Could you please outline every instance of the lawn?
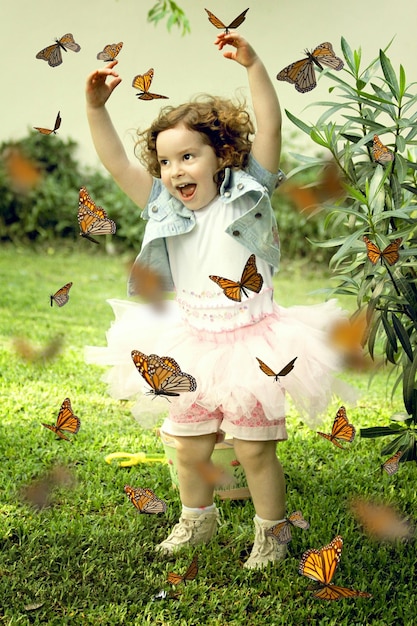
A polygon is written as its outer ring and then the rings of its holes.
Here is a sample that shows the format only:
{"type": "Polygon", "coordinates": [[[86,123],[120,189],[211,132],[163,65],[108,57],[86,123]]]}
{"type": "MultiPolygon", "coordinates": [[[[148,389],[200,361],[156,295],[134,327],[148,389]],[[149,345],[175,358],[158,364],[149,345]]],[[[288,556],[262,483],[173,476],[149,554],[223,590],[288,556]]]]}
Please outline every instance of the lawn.
{"type": "MultiPolygon", "coordinates": [[[[0,516],[0,623],[10,626],[31,624],[160,625],[266,626],[315,624],[336,625],[415,625],[415,541],[378,542],[366,535],[351,514],[347,502],[355,495],[381,499],[409,517],[415,518],[416,467],[406,462],[394,476],[380,472],[382,440],[361,439],[359,435],[342,451],[307,428],[292,410],[288,420],[289,440],[279,445],[279,454],[287,475],[288,514],[300,508],[311,527],[306,531],[294,527],[287,560],[262,571],[246,571],[241,564],[242,554],[251,547],[253,507],[250,501],[225,501],[221,503],[221,523],[216,539],[207,546],[186,550],[174,557],[157,557],[153,546],[164,538],[179,516],[180,502],[165,464],[142,464],[124,468],[105,462],[105,455],[117,451],[156,453],[163,450],[155,430],[143,430],[130,413],[131,402],[111,400],[101,379],[103,369],[83,363],[83,345],[105,345],[105,331],[113,317],[105,298],[125,297],[126,258],[104,254],[103,248],[82,240],[72,248],[57,245],[43,250],[3,246],[0,256],[0,391],[1,395],[0,448],[2,462],[0,516]],[[344,549],[334,580],[336,584],[372,593],[372,599],[354,598],[330,603],[313,597],[309,580],[297,573],[303,551],[325,545],[337,534],[343,535],[344,549]],[[37,511],[23,499],[22,491],[57,465],[64,467],[58,487],[52,492],[50,506],[37,511]],[[16,354],[12,337],[25,338],[40,347],[58,335],[63,335],[64,347],[56,359],[45,364],[30,363],[16,354]],[[150,487],[169,504],[165,515],[138,515],[122,490],[125,485],[150,487]],[[64,397],[70,397],[74,411],[81,419],[81,429],[71,442],[59,440],[40,423],[54,423],[64,397]],[[172,591],[166,580],[168,572],[184,572],[196,552],[199,558],[199,574],[194,581],[177,586],[179,597],[162,600],[152,599],[161,589],[172,591]],[[70,280],[74,282],[66,307],[50,307],[49,295],[70,280]]],[[[369,372],[346,372],[341,377],[361,390],[357,406],[347,406],[349,420],[357,427],[386,425],[392,412],[403,409],[400,395],[391,398],[392,379],[382,370],[369,386],[369,372]]],[[[326,296],[314,292],[332,284],[327,274],[301,262],[285,264],[277,282],[276,298],[285,305],[319,302],[326,296]]],[[[322,428],[329,432],[340,401],[334,399],[322,428]]],[[[344,300],[344,305],[354,308],[354,303],[344,300]]]]}

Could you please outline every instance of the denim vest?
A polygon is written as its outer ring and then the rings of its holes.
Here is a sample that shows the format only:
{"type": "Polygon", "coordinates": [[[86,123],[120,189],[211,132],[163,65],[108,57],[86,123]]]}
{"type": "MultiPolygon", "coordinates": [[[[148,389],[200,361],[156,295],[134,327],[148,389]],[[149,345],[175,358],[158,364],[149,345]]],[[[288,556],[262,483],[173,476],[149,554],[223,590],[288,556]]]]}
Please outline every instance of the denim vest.
{"type": "MultiPolygon", "coordinates": [[[[269,173],[250,155],[247,170],[225,170],[225,176],[219,192],[221,198],[225,205],[244,200],[244,204],[247,208],[238,219],[232,221],[225,231],[276,270],[279,266],[280,252],[278,230],[270,199],[275,188],[285,180],[284,174],[280,171],[276,174],[269,173]]],[[[150,267],[162,277],[166,290],[171,292],[174,288],[165,240],[169,237],[190,232],[195,226],[194,212],[185,207],[180,201],[172,196],[163,185],[160,179],[155,178],[148,202],[141,215],[147,222],[141,250],[135,261],[150,267]]],[[[132,288],[129,280],[128,291],[132,296],[132,288]]]]}

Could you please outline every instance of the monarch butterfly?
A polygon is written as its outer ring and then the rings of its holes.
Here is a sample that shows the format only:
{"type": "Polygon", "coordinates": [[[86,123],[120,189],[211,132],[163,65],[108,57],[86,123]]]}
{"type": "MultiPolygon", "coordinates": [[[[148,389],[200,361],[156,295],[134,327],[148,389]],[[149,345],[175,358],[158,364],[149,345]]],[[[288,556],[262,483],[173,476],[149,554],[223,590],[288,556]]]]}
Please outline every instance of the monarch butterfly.
{"type": "Polygon", "coordinates": [[[56,134],[56,132],[59,128],[61,124],[62,119],[60,115],[60,112],[58,112],[53,129],[49,129],[40,127],[32,127],[40,133],[45,135],[56,134]]]}
{"type": "Polygon", "coordinates": [[[258,293],[259,293],[263,284],[263,276],[257,272],[256,259],[255,254],[252,254],[246,263],[239,283],[228,279],[213,275],[210,275],[209,278],[222,288],[224,293],[229,299],[240,302],[242,293],[247,297],[249,297],[246,289],[258,293]]]}
{"type": "Polygon", "coordinates": [[[305,50],[307,57],[290,64],[279,72],[276,77],[279,80],[286,81],[294,85],[297,92],[305,93],[315,88],[317,84],[314,69],[315,64],[322,70],[324,65],[338,71],[344,67],[343,61],[335,55],[331,42],[324,42],[315,48],[312,52],[305,50]]]}
{"type": "Polygon", "coordinates": [[[150,68],[144,75],[139,75],[135,76],[132,82],[132,88],[139,89],[141,93],[136,94],[138,98],[142,100],[163,99],[168,99],[168,97],[161,95],[149,92],[150,87],[153,79],[154,73],[154,69],[150,68]]]}
{"type": "Polygon", "coordinates": [[[334,585],[331,581],[341,557],[343,542],[342,537],[336,536],[329,544],[319,549],[310,549],[305,552],[302,557],[299,566],[299,574],[303,575],[323,585],[312,594],[318,598],[328,600],[338,600],[342,598],[355,597],[373,597],[368,593],[334,585]]]}
{"type": "Polygon", "coordinates": [[[397,238],[391,242],[388,246],[381,251],[378,246],[369,240],[367,236],[363,235],[363,241],[365,242],[367,250],[367,256],[371,263],[375,265],[380,259],[382,264],[384,260],[391,266],[395,264],[399,259],[399,249],[402,242],[402,238],[397,238]]]}
{"type": "Polygon", "coordinates": [[[28,341],[22,337],[15,337],[13,340],[13,345],[14,349],[19,356],[27,362],[36,363],[49,361],[58,355],[62,348],[63,344],[63,339],[62,335],[58,335],[43,347],[39,348],[34,346],[28,341]]]}
{"type": "Polygon", "coordinates": [[[325,203],[340,198],[345,195],[345,191],[340,174],[340,170],[336,162],[332,160],[325,166],[320,175],[318,183],[313,186],[308,186],[302,187],[289,180],[279,187],[279,192],[288,197],[296,206],[298,210],[310,213],[325,203]]]}
{"type": "Polygon", "coordinates": [[[68,302],[69,298],[69,291],[73,284],[73,282],[69,282],[62,287],[54,294],[50,296],[50,304],[52,308],[54,302],[60,307],[64,306],[68,302]]]}
{"type": "Polygon", "coordinates": [[[189,374],[182,372],[177,362],[172,357],[160,357],[154,354],[147,355],[137,350],[132,350],[131,355],[132,359],[138,371],[145,380],[152,388],[149,394],[168,396],[178,396],[183,392],[188,392],[195,391],[197,385],[195,379],[189,374]]]}
{"type": "Polygon", "coordinates": [[[226,35],[229,31],[229,29],[234,29],[240,26],[246,18],[246,14],[249,9],[249,7],[239,15],[227,26],[218,18],[211,12],[205,8],[206,13],[207,11],[209,21],[218,29],[225,29],[226,35]]]}
{"type": "Polygon", "coordinates": [[[291,526],[295,526],[304,529],[308,529],[310,525],[304,518],[301,511],[296,511],[290,515],[283,521],[276,524],[266,531],[266,535],[272,537],[277,540],[278,543],[282,544],[286,544],[290,542],[292,538],[291,531],[291,526]]]}
{"type": "Polygon", "coordinates": [[[78,53],[81,48],[74,40],[72,33],[67,33],[60,38],[55,40],[56,43],[45,48],[36,54],[36,58],[47,61],[50,67],[56,67],[62,63],[62,56],[61,49],[65,51],[68,49],[78,53]]]}
{"type": "Polygon", "coordinates": [[[108,218],[106,212],[100,207],[96,205],[88,193],[85,187],[80,188],[79,197],[78,222],[81,230],[80,235],[81,236],[88,239],[93,242],[98,244],[99,242],[90,235],[97,235],[114,234],[116,231],[116,226],[115,222],[108,218]]]}
{"type": "Polygon", "coordinates": [[[269,376],[274,377],[275,381],[279,381],[279,376],[286,376],[294,367],[295,360],[299,357],[296,357],[293,359],[283,368],[277,373],[276,373],[260,359],[257,356],[256,358],[259,363],[259,366],[262,372],[269,376]]]}
{"type": "Polygon", "coordinates": [[[372,537],[379,540],[409,539],[413,534],[413,529],[408,520],[400,516],[393,507],[383,504],[374,502],[361,498],[355,498],[350,503],[350,509],[355,517],[362,526],[365,532],[372,537]]]}
{"type": "Polygon", "coordinates": [[[343,449],[343,446],[336,440],[338,439],[343,440],[351,443],[354,439],[356,431],[353,425],[348,423],[345,407],[341,406],[338,411],[334,420],[331,433],[330,435],[322,432],[316,432],[321,436],[329,440],[336,446],[343,449]]]}
{"type": "Polygon", "coordinates": [[[167,507],[165,502],[157,497],[151,489],[147,488],[133,488],[128,485],[125,485],[124,490],[127,495],[134,506],[140,513],[147,514],[152,514],[165,513],[167,507]]]}
{"type": "Polygon", "coordinates": [[[5,149],[1,155],[7,175],[10,181],[10,185],[13,190],[19,193],[26,194],[38,185],[42,179],[42,170],[39,163],[27,157],[19,147],[10,147],[5,149]]]}
{"type": "Polygon", "coordinates": [[[380,141],[379,137],[375,134],[373,138],[373,144],[372,151],[374,160],[378,163],[383,164],[394,161],[394,153],[390,150],[380,141]]]}
{"type": "Polygon", "coordinates": [[[400,458],[402,457],[403,453],[403,451],[399,450],[391,457],[381,465],[381,469],[386,471],[389,475],[392,475],[398,471],[399,467],[400,458]]]}
{"type": "Polygon", "coordinates": [[[131,268],[129,279],[129,293],[132,295],[140,296],[158,307],[162,305],[164,297],[164,281],[161,275],[151,268],[143,264],[136,261],[131,268]]]}
{"type": "Polygon", "coordinates": [[[193,581],[197,575],[198,571],[198,559],[197,555],[195,555],[190,565],[186,571],[184,575],[177,574],[172,572],[168,574],[167,582],[174,585],[177,585],[183,581],[185,585],[187,581],[193,581]]]}
{"type": "Polygon", "coordinates": [[[66,398],[63,402],[57,418],[56,425],[51,425],[42,423],[43,426],[55,432],[58,437],[69,441],[70,439],[64,435],[62,431],[66,431],[74,434],[78,432],[80,427],[80,420],[72,411],[70,399],[66,398]]]}
{"type": "Polygon", "coordinates": [[[114,60],[117,56],[121,50],[123,46],[123,41],[118,43],[110,44],[106,45],[102,51],[97,54],[97,59],[107,62],[114,60]]]}

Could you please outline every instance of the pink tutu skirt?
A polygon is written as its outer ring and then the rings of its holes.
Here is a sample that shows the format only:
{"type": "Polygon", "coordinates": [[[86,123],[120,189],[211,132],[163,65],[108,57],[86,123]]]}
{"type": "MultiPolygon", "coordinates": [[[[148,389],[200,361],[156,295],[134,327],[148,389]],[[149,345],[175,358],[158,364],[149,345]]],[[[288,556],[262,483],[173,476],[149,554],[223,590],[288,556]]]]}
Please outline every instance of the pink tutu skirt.
{"type": "Polygon", "coordinates": [[[267,314],[254,323],[230,330],[215,332],[197,328],[184,319],[177,301],[167,301],[163,311],[157,312],[151,305],[119,300],[108,300],[114,311],[115,319],[107,333],[107,347],[86,346],[86,362],[112,367],[102,378],[108,385],[109,393],[116,399],[137,399],[132,411],[139,422],[146,426],[169,411],[178,415],[184,413],[195,403],[211,413],[219,407],[237,420],[248,415],[260,404],[268,420],[276,420],[286,415],[286,394],[290,397],[305,422],[314,429],[318,426],[333,394],[341,396],[344,401],[355,401],[353,390],[334,377],[341,367],[340,356],[328,343],[327,328],[344,314],[333,300],[318,305],[284,308],[273,302],[267,314]],[[146,395],[150,389],[137,370],[131,358],[132,349],[148,354],[174,357],[183,372],[193,375],[197,382],[197,390],[168,398],[146,395]],[[276,373],[296,357],[293,370],[277,381],[260,370],[258,357],[276,373]]]}

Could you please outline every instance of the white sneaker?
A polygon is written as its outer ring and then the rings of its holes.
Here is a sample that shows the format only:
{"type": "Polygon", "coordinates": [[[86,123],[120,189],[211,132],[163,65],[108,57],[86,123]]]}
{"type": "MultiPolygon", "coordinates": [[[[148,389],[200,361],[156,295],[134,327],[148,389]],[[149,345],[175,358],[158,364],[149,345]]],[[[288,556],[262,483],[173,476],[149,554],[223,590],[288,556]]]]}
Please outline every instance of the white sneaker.
{"type": "Polygon", "coordinates": [[[250,569],[263,568],[270,562],[280,561],[284,559],[286,555],[287,547],[285,544],[279,544],[273,537],[266,535],[266,531],[270,529],[274,525],[274,521],[264,520],[258,520],[255,516],[254,520],[255,530],[255,535],[254,544],[250,556],[244,564],[244,567],[250,569]]]}
{"type": "Polygon", "coordinates": [[[193,546],[208,543],[216,532],[217,528],[219,514],[216,507],[214,510],[201,514],[191,511],[183,511],[178,523],[174,526],[169,536],[163,542],[156,546],[156,550],[167,554],[171,554],[186,546],[193,546]]]}

